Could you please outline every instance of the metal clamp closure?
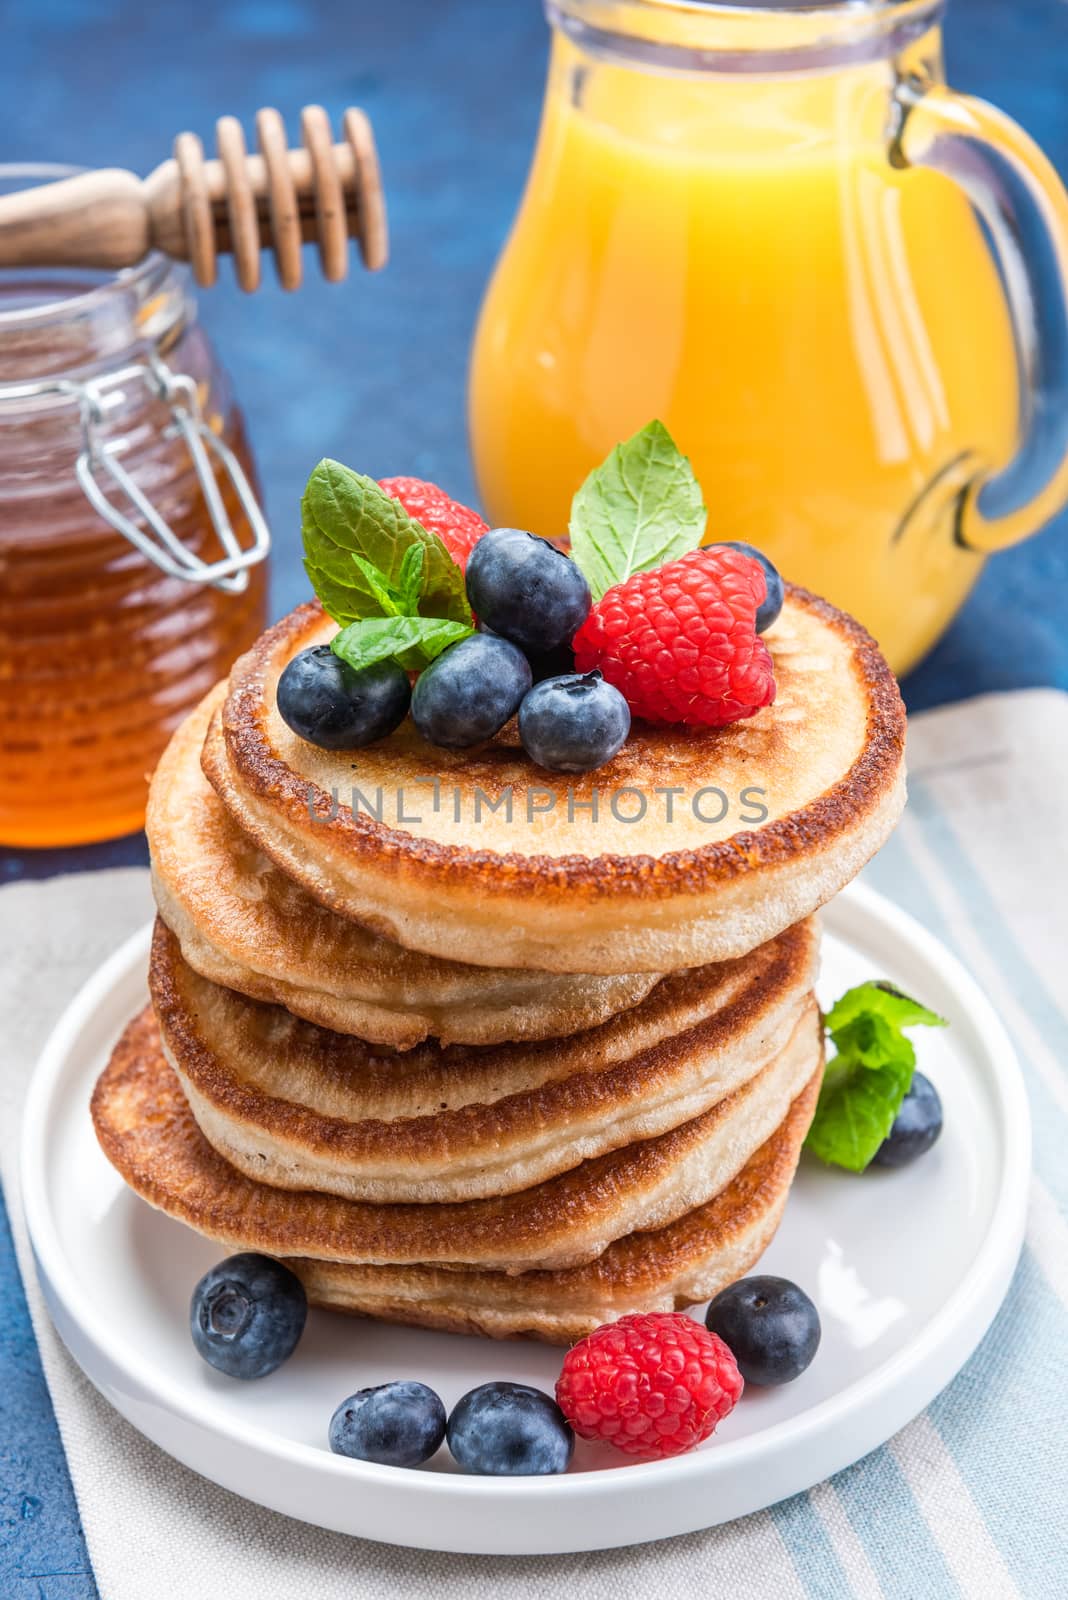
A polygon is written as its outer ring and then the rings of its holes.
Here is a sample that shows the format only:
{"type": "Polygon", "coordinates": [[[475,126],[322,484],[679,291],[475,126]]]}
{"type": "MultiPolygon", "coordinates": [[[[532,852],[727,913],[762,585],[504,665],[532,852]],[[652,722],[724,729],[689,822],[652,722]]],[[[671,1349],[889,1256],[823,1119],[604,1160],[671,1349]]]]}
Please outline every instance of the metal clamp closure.
{"type": "Polygon", "coordinates": [[[247,475],[235,454],[204,420],[195,379],[174,372],[154,354],[146,360],[80,383],[64,379],[0,386],[0,401],[20,401],[54,394],[71,398],[79,407],[84,444],[74,466],[77,479],[95,512],[167,575],[233,593],[243,592],[249,584],[248,569],[265,559],[270,547],[270,532],[247,475]],[[171,420],[163,435],[184,440],[215,531],[225,554],[210,562],[185,546],[118,458],[126,447],[125,440],[108,438],[108,415],[132,383],[140,382],[167,407],[171,420]],[[252,543],[242,549],[226,507],[212,458],[229,479],[252,532],[252,543]],[[105,480],[110,481],[147,526],[138,525],[108,493],[105,480]]]}

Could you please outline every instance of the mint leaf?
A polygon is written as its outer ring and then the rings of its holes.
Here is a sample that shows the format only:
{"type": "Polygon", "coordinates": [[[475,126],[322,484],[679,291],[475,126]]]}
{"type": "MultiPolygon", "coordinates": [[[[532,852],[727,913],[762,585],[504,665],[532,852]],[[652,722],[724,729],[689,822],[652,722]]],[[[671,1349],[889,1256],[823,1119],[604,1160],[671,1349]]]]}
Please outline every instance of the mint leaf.
{"type": "Polygon", "coordinates": [[[588,579],[595,601],[607,590],[637,572],[651,570],[698,547],[706,525],[706,509],[688,458],[682,455],[662,422],[653,421],[613,451],[589,476],[573,498],[570,524],[571,554],[588,579]]]}
{"type": "Polygon", "coordinates": [[[411,544],[404,554],[396,587],[388,582],[385,574],[359,555],[352,553],[350,558],[358,567],[383,616],[417,616],[426,554],[425,547],[419,542],[411,544]]]}
{"type": "Polygon", "coordinates": [[[828,1065],[806,1145],[819,1159],[857,1172],[864,1171],[887,1136],[912,1081],[916,1063],[915,1048],[902,1030],[913,1025],[946,1026],[945,1020],[888,983],[873,980],[845,992],[823,1019],[836,1051],[828,1065]]]}
{"type": "Polygon", "coordinates": [[[395,660],[405,671],[421,671],[446,648],[474,631],[471,625],[448,619],[397,615],[356,620],[331,640],[332,651],[357,671],[385,660],[395,660]]]}
{"type": "Polygon", "coordinates": [[[378,603],[382,616],[401,615],[405,614],[401,601],[400,591],[392,587],[384,574],[361,556],[353,553],[350,559],[356,564],[363,576],[371,594],[378,603]]]}
{"type": "Polygon", "coordinates": [[[822,1161],[856,1172],[864,1171],[889,1132],[912,1078],[915,1061],[899,1061],[874,1070],[862,1068],[837,1056],[827,1070],[821,1091],[816,1116],[804,1143],[822,1161]]]}
{"type": "Polygon", "coordinates": [[[405,552],[401,566],[398,583],[401,614],[412,616],[417,615],[419,598],[421,598],[423,574],[426,564],[426,549],[421,543],[413,543],[405,552]]]}
{"type": "Polygon", "coordinates": [[[933,1026],[947,1026],[944,1019],[884,980],[872,980],[851,989],[841,996],[825,1017],[827,1029],[834,1036],[839,1029],[861,1017],[868,1017],[881,1020],[898,1029],[918,1024],[933,1026]]]}
{"type": "Polygon", "coordinates": [[[415,594],[413,558],[402,581],[406,554],[415,545],[423,551],[417,595],[411,608],[423,617],[452,620],[471,627],[463,575],[440,538],[409,516],[399,501],[386,494],[374,481],[328,458],[312,471],[302,501],[302,533],[306,571],[327,613],[342,625],[363,619],[392,615],[382,595],[391,597],[390,603],[406,603],[415,594]]]}

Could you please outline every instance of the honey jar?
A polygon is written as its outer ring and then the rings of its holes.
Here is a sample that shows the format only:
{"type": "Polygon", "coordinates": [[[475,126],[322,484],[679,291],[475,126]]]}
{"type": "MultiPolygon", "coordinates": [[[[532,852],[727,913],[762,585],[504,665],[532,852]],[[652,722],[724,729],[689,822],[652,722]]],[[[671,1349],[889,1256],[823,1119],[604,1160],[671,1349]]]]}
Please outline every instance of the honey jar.
{"type": "MultiPolygon", "coordinates": [[[[118,276],[70,269],[0,272],[0,844],[19,847],[68,845],[113,838],[142,826],[148,777],[172,730],[264,627],[269,536],[258,502],[254,469],[239,409],[210,342],[199,325],[187,272],[154,254],[118,276]]],[[[0,192],[68,175],[50,168],[0,168],[0,192]]]]}

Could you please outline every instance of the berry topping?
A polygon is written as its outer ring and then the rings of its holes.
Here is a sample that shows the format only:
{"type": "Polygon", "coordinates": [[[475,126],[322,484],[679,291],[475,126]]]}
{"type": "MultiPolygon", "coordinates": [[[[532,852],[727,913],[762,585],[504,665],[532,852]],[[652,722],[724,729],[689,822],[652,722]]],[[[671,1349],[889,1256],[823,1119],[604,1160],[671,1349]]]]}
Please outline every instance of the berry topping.
{"type": "Polygon", "coordinates": [[[765,596],[766,586],[762,567],[738,550],[705,546],[652,571],[639,573],[610,589],[594,607],[573,640],[577,672],[597,670],[626,697],[633,713],[652,722],[717,727],[750,716],[774,700],[775,688],[771,657],[755,631],[756,614],[765,596]]]}
{"type": "Polygon", "coordinates": [[[412,696],[412,717],[421,735],[434,745],[455,749],[469,748],[493,736],[515,714],[532,681],[530,667],[521,650],[507,640],[488,633],[475,633],[446,649],[419,677],[412,696]]]}
{"type": "Polygon", "coordinates": [[[632,1456],[650,1460],[685,1453],[707,1438],[735,1406],[744,1385],[733,1356],[723,1341],[686,1314],[633,1314],[596,1329],[567,1353],[556,1388],[557,1401],[579,1437],[606,1442],[632,1456]]]}
{"type": "Polygon", "coordinates": [[[590,610],[590,587],[578,565],[546,539],[512,528],[497,528],[484,535],[467,566],[467,597],[475,613],[493,632],[512,641],[530,655],[543,655],[570,641],[590,610]]]}
{"type": "MultiPolygon", "coordinates": [[[[574,653],[569,642],[542,654],[525,652],[530,666],[533,682],[537,684],[548,678],[574,674],[574,653]]],[[[477,631],[493,635],[495,631],[479,620],[476,625],[477,631]]]]}
{"type": "Polygon", "coordinates": [[[194,1347],[208,1364],[231,1377],[248,1380],[262,1378],[275,1370],[293,1353],[304,1329],[308,1304],[302,1283],[288,1268],[268,1257],[254,1253],[242,1253],[230,1257],[208,1271],[194,1289],[190,1310],[190,1325],[194,1347]]]}
{"type": "Polygon", "coordinates": [[[574,674],[575,668],[573,650],[569,641],[546,653],[533,653],[528,656],[534,683],[537,684],[548,678],[574,674]]]}
{"type": "Polygon", "coordinates": [[[507,1381],[489,1382],[470,1391],[458,1402],[447,1422],[448,1447],[458,1464],[469,1472],[485,1475],[544,1475],[564,1472],[570,1462],[575,1438],[557,1404],[545,1393],[533,1387],[507,1381]]]}
{"type": "Polygon", "coordinates": [[[438,535],[462,572],[475,545],[487,531],[487,524],[476,511],[452,499],[435,484],[415,478],[402,476],[379,480],[379,487],[402,505],[408,514],[428,530],[438,535]]]}
{"type": "Polygon", "coordinates": [[[729,1347],[746,1382],[759,1386],[772,1386],[790,1382],[808,1367],[820,1343],[821,1327],[818,1311],[809,1297],[792,1281],[769,1275],[758,1275],[734,1282],[713,1299],[706,1314],[706,1327],[729,1347]]]}
{"type": "Polygon", "coordinates": [[[757,610],[755,628],[757,635],[765,633],[779,617],[784,599],[784,584],[778,570],[766,555],[750,544],[740,541],[722,541],[719,547],[738,550],[759,562],[765,574],[766,586],[766,597],[757,610]]]}
{"type": "Polygon", "coordinates": [[[943,1116],[941,1099],[933,1084],[924,1074],[915,1071],[910,1088],[904,1097],[889,1133],[872,1158],[875,1164],[888,1167],[901,1167],[909,1164],[931,1148],[942,1132],[943,1116]]]}
{"type": "Polygon", "coordinates": [[[403,1467],[414,1467],[429,1459],[437,1450],[445,1438],[446,1412],[438,1395],[426,1385],[413,1381],[395,1381],[380,1386],[362,1389],[345,1399],[334,1413],[329,1426],[329,1442],[332,1452],[352,1458],[403,1467]]]}
{"type": "Polygon", "coordinates": [[[307,649],[293,658],[282,672],[277,689],[278,712],[289,728],[304,740],[325,749],[348,749],[362,747],[387,735],[399,725],[407,711],[412,693],[407,674],[396,664],[385,660],[356,671],[333,652],[328,644],[307,649]]]}
{"type": "Polygon", "coordinates": [[[632,720],[625,698],[596,672],[584,675],[573,674],[549,678],[537,684],[525,697],[519,710],[519,733],[525,751],[536,764],[553,771],[584,772],[600,767],[617,753],[627,738],[632,720]]]}

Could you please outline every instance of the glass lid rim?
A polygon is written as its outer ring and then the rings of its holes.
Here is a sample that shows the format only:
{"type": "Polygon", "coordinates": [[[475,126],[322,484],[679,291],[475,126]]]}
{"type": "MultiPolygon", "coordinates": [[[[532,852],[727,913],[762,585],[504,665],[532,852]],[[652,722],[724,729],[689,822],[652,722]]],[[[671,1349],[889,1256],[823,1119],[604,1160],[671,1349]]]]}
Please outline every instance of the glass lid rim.
{"type": "Polygon", "coordinates": [[[547,8],[578,17],[588,10],[613,9],[618,11],[621,22],[628,14],[653,17],[658,14],[697,23],[701,21],[738,24],[760,15],[775,16],[800,28],[808,21],[814,26],[825,23],[886,25],[895,15],[939,14],[946,9],[947,0],[546,0],[547,8]]]}
{"type": "Polygon", "coordinates": [[[590,54],[648,70],[665,72],[750,74],[819,70],[885,59],[899,52],[940,22],[947,0],[786,0],[781,5],[772,0],[542,0],[550,24],[590,54]]]}
{"type": "MultiPolygon", "coordinates": [[[[103,303],[128,291],[136,289],[155,274],[180,276],[181,265],[153,249],[136,266],[118,269],[83,289],[61,297],[23,304],[17,308],[3,309],[3,294],[0,292],[0,332],[7,332],[18,326],[30,326],[53,320],[63,320],[80,313],[94,302],[103,303]]],[[[92,169],[75,164],[43,161],[0,162],[0,192],[19,192],[14,188],[7,190],[6,185],[22,180],[25,187],[77,177],[92,169]]],[[[41,270],[33,268],[4,268],[5,273],[10,271],[13,282],[19,276],[41,270]]],[[[93,269],[72,267],[68,270],[73,274],[93,269]]]]}
{"type": "MultiPolygon", "coordinates": [[[[837,11],[856,16],[916,7],[918,0],[620,0],[624,8],[677,11],[697,16],[733,15],[766,11],[775,11],[801,17],[837,11]]],[[[930,9],[939,9],[945,0],[927,0],[930,9]]]]}

